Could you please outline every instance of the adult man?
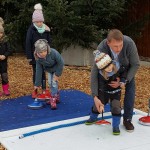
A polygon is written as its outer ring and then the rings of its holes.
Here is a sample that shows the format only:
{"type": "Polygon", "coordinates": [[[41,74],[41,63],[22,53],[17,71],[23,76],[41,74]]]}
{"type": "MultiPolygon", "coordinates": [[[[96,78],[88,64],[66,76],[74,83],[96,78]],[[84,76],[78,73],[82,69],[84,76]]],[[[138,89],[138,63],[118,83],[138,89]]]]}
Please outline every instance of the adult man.
{"type": "MultiPolygon", "coordinates": [[[[97,49],[101,51],[102,52],[109,54],[109,55],[113,60],[117,61],[120,66],[125,68],[126,71],[127,69],[127,75],[125,84],[125,89],[124,106],[123,123],[127,131],[132,132],[134,129],[134,127],[132,123],[131,124],[133,113],[134,104],[135,96],[135,80],[134,78],[137,71],[140,65],[139,58],[136,46],[133,40],[129,37],[122,34],[122,32],[117,29],[111,29],[108,34],[107,39],[105,39],[99,44],[97,49]]],[[[98,74],[96,66],[95,65],[95,69],[93,65],[92,72],[92,74],[91,79],[93,84],[92,85],[91,89],[99,89],[98,88],[98,81],[95,76],[98,74]]],[[[119,84],[123,84],[119,80],[111,82],[110,86],[114,88],[116,88],[121,85],[119,84]]],[[[97,109],[98,110],[99,110],[101,106],[101,102],[99,100],[95,99],[94,98],[95,105],[97,109]]],[[[97,92],[91,94],[95,97],[98,95],[98,90],[95,91],[97,92]]],[[[97,115],[92,114],[90,117],[93,115],[93,119],[95,117],[96,120],[97,116],[97,115]]]]}

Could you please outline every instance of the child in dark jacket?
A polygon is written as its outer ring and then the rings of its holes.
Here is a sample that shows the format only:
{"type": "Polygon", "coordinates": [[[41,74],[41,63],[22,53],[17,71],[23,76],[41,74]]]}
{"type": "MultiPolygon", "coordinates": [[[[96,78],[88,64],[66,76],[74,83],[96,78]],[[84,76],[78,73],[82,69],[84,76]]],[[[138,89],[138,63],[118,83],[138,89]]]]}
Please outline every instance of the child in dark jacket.
{"type": "Polygon", "coordinates": [[[49,104],[51,105],[51,109],[55,109],[57,108],[56,103],[60,102],[59,101],[58,81],[58,80],[61,75],[63,70],[64,62],[61,56],[58,51],[57,51],[49,46],[48,42],[44,39],[39,39],[35,44],[35,50],[34,54],[36,62],[36,70],[35,87],[34,85],[35,91],[40,85],[41,87],[42,77],[42,70],[43,68],[45,72],[48,72],[48,82],[50,89],[52,98],[50,99],[49,104]]]}
{"type": "Polygon", "coordinates": [[[7,61],[8,56],[12,54],[12,49],[11,51],[10,46],[7,39],[6,35],[5,35],[3,26],[4,22],[2,18],[0,16],[0,71],[2,82],[2,86],[3,92],[0,92],[0,96],[4,95],[3,94],[7,96],[9,96],[10,95],[9,86],[8,76],[7,69],[8,66],[7,61]]]}
{"type": "MultiPolygon", "coordinates": [[[[35,82],[36,66],[35,58],[34,57],[34,53],[35,47],[34,45],[37,40],[42,39],[46,39],[50,45],[51,42],[50,29],[47,25],[44,24],[44,18],[42,10],[42,7],[40,3],[34,6],[34,10],[35,9],[32,16],[32,23],[29,28],[27,32],[26,39],[26,52],[27,58],[29,62],[30,65],[32,65],[33,75],[33,85],[35,82]]],[[[38,93],[38,92],[36,89],[32,94],[32,98],[36,98],[36,97],[38,93]]],[[[42,80],[45,80],[45,73],[43,70],[42,76],[42,80]]],[[[44,88],[46,87],[42,86],[42,89],[45,90],[44,88]]]]}
{"type": "Polygon", "coordinates": [[[121,105],[120,101],[121,97],[121,88],[125,87],[126,72],[124,68],[120,66],[118,62],[112,61],[112,60],[108,54],[102,53],[98,50],[97,49],[94,53],[95,57],[95,62],[92,69],[91,74],[91,89],[92,95],[94,99],[94,106],[93,106],[90,114],[90,118],[86,121],[85,125],[90,125],[96,122],[97,120],[98,114],[103,112],[104,110],[104,105],[108,103],[110,99],[110,102],[112,116],[112,121],[113,133],[114,135],[118,135],[120,134],[119,123],[120,125],[121,113],[121,105]],[[113,88],[109,85],[114,81],[116,81],[116,80],[120,81],[120,86],[117,88],[113,88]]]}

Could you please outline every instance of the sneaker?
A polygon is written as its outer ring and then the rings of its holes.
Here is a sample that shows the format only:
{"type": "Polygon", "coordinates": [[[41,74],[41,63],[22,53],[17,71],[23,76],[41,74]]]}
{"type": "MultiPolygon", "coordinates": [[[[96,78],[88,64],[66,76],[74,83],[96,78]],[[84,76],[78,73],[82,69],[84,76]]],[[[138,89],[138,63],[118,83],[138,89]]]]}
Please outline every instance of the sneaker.
{"type": "Polygon", "coordinates": [[[120,135],[120,131],[119,127],[113,127],[113,135],[120,135]]]}
{"type": "Polygon", "coordinates": [[[85,123],[85,125],[90,125],[95,124],[98,119],[93,119],[89,118],[85,123]]]}
{"type": "Polygon", "coordinates": [[[134,127],[132,123],[131,124],[131,120],[127,119],[124,119],[123,124],[124,125],[126,130],[129,132],[133,132],[134,131],[134,127]]]}

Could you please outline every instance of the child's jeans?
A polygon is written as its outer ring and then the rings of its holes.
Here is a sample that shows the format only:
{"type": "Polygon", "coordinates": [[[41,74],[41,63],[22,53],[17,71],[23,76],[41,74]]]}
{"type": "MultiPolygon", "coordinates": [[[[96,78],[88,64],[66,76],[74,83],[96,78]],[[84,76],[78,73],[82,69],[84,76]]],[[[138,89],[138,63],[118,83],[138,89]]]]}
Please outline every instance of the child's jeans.
{"type": "Polygon", "coordinates": [[[52,97],[53,96],[57,95],[58,93],[58,81],[55,81],[53,80],[54,74],[50,73],[48,73],[48,82],[50,89],[52,97]]]}

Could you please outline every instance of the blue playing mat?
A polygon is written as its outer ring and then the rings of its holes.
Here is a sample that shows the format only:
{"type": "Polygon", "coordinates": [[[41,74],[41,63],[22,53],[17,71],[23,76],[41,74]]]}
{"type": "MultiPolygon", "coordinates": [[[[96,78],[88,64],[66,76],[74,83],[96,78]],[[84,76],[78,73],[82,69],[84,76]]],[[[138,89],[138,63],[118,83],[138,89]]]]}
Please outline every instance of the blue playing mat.
{"type": "MultiPolygon", "coordinates": [[[[29,110],[28,105],[33,103],[34,99],[31,98],[31,96],[25,96],[14,99],[12,99],[0,101],[0,132],[19,128],[48,123],[57,121],[69,119],[86,116],[90,114],[89,113],[93,104],[93,98],[89,95],[77,90],[61,90],[60,93],[61,104],[57,104],[58,109],[54,110],[51,110],[49,105],[45,105],[45,107],[41,109],[35,110],[30,109],[29,110]]],[[[109,105],[105,105],[105,112],[107,112],[110,110],[109,105]]]]}

